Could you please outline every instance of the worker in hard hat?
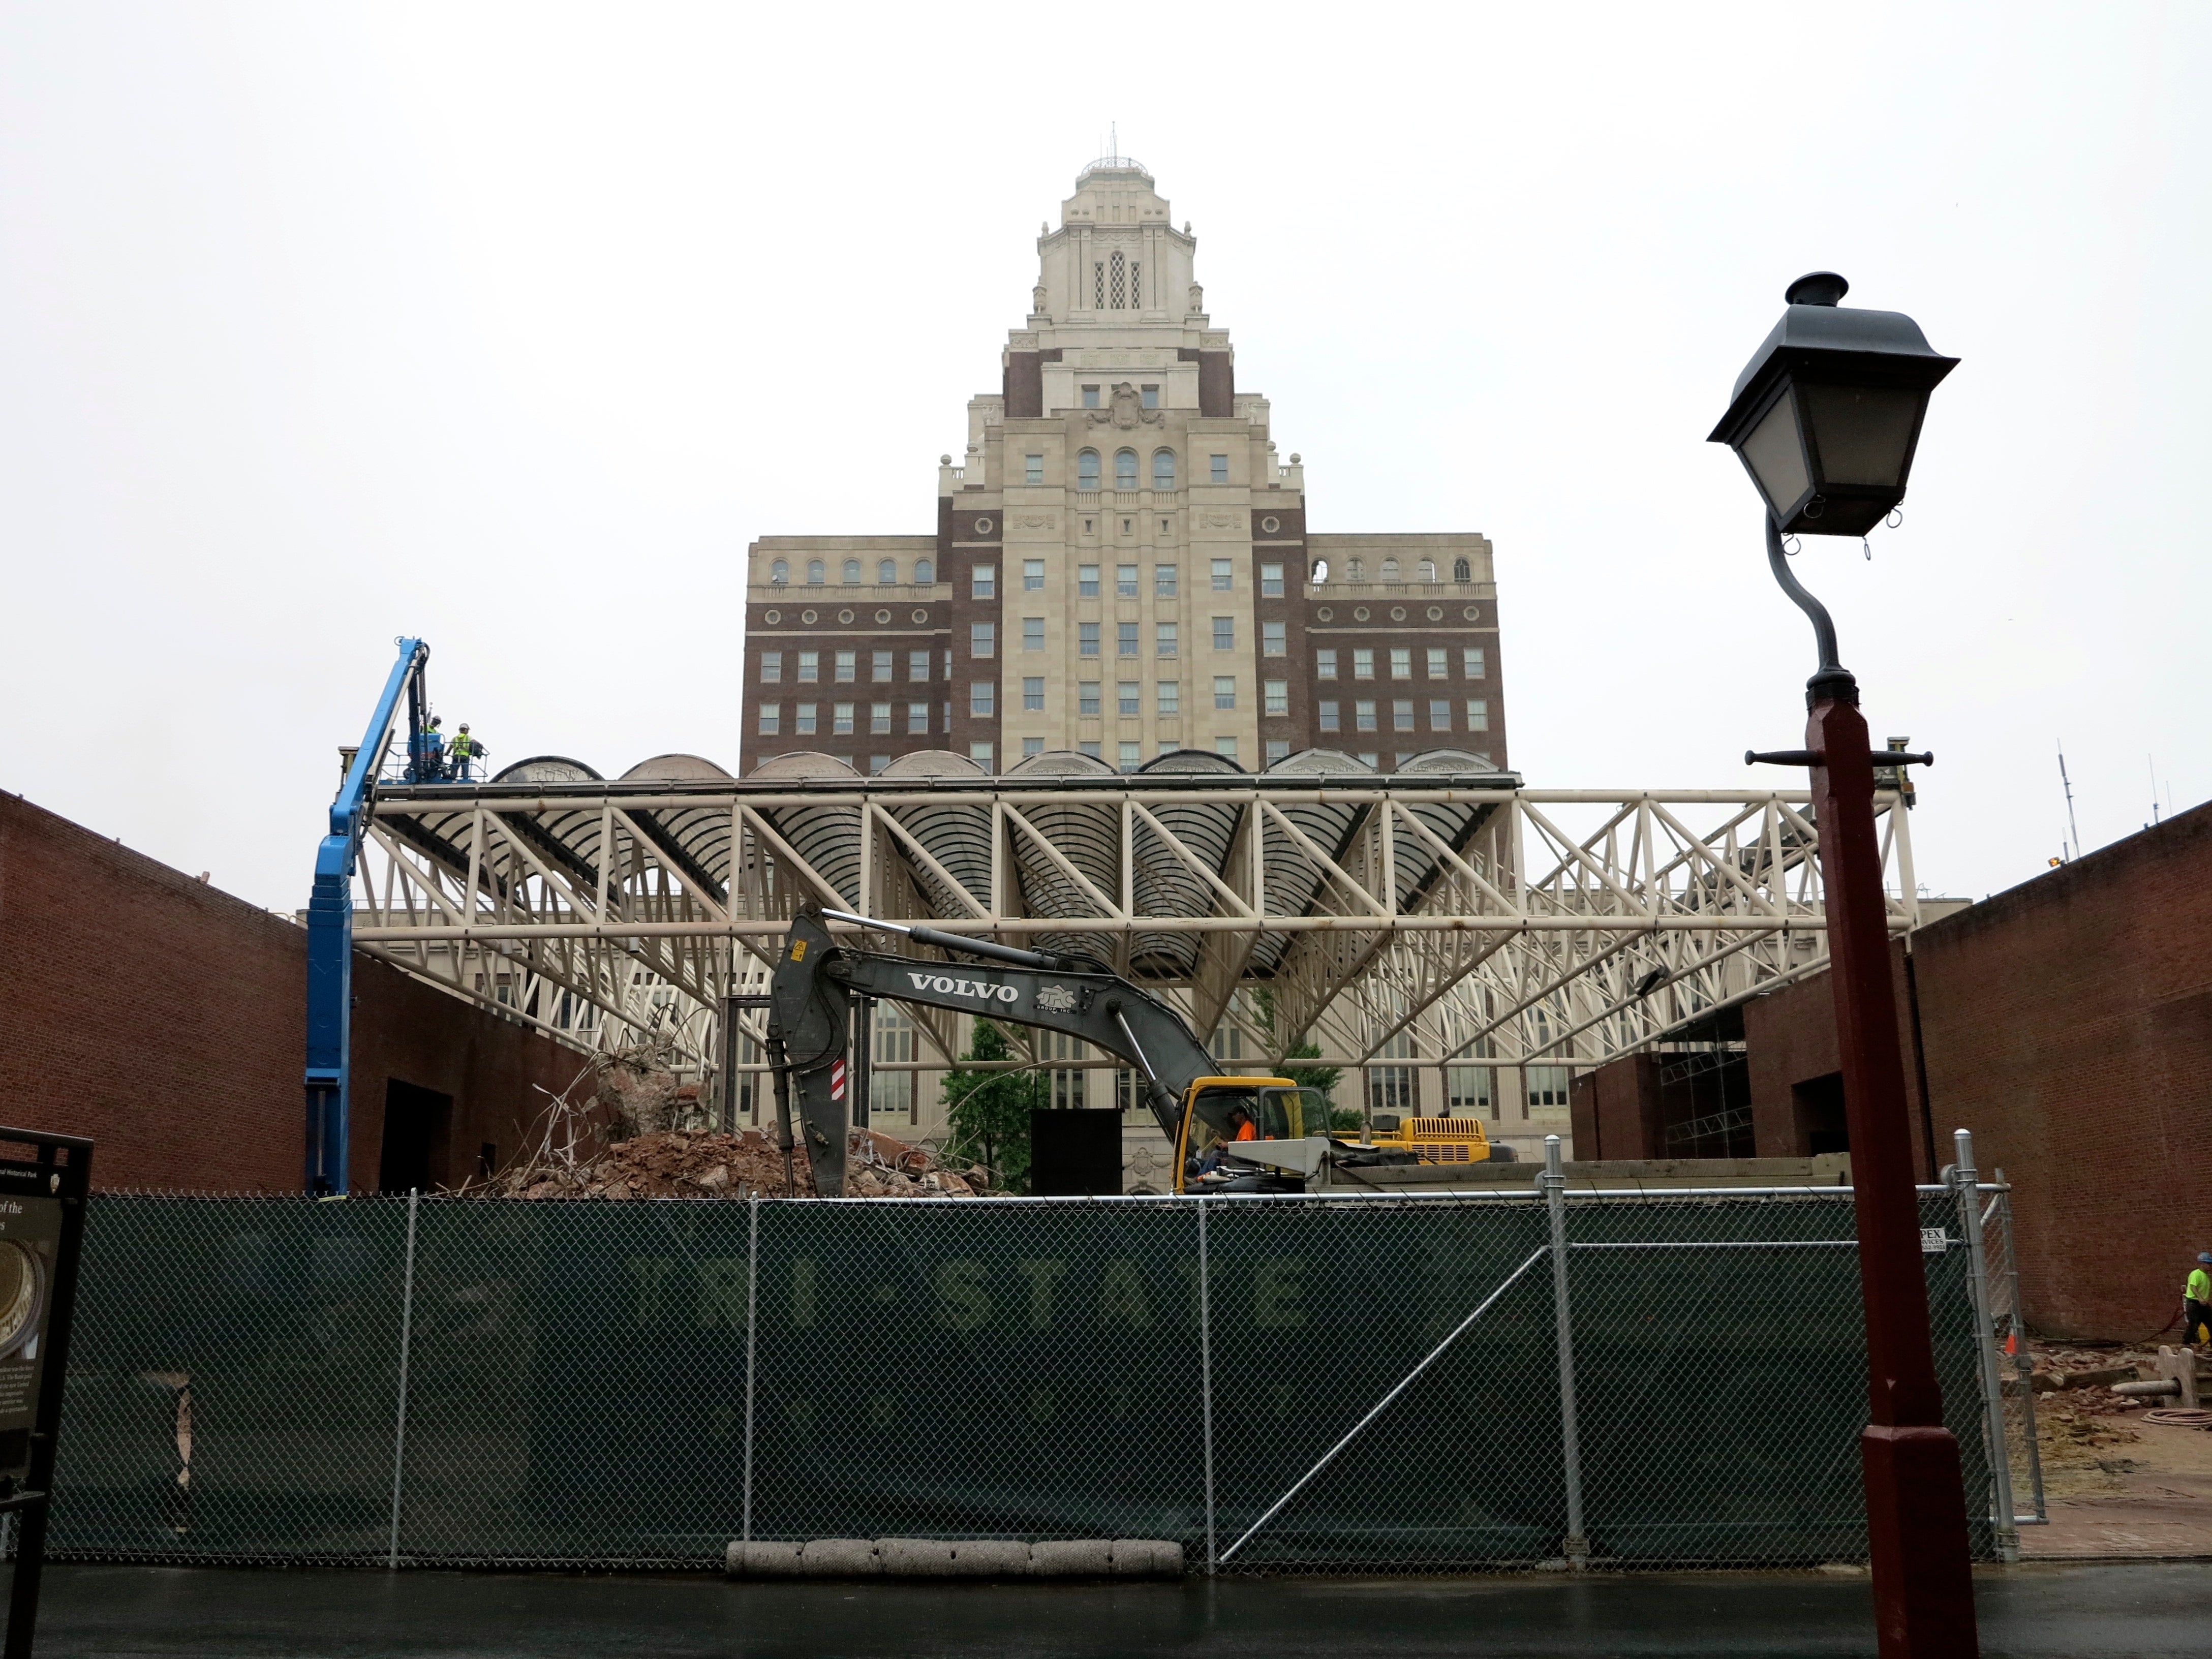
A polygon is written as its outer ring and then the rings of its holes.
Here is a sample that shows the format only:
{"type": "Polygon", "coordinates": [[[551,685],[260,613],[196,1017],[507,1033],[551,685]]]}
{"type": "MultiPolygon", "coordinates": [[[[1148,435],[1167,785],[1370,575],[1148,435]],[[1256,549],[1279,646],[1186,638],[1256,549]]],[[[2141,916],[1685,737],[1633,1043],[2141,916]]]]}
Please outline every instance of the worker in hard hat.
{"type": "Polygon", "coordinates": [[[434,714],[429,717],[416,738],[413,775],[414,781],[437,781],[445,776],[444,735],[440,729],[440,719],[434,714]]]}
{"type": "Polygon", "coordinates": [[[1201,1178],[1214,1173],[1218,1170],[1230,1144],[1256,1139],[1260,1137],[1251,1113],[1243,1103],[1233,1105],[1230,1112],[1225,1132],[1215,1137],[1196,1162],[1194,1175],[1201,1178]]]}
{"type": "Polygon", "coordinates": [[[471,761],[485,757],[489,752],[479,741],[471,737],[470,726],[465,722],[460,725],[450,747],[453,776],[459,781],[471,781],[471,761]]]}
{"type": "Polygon", "coordinates": [[[2183,1294],[2184,1342],[2189,1344],[2212,1343],[2212,1252],[2202,1252],[2197,1258],[2197,1264],[2187,1276],[2183,1294]]]}

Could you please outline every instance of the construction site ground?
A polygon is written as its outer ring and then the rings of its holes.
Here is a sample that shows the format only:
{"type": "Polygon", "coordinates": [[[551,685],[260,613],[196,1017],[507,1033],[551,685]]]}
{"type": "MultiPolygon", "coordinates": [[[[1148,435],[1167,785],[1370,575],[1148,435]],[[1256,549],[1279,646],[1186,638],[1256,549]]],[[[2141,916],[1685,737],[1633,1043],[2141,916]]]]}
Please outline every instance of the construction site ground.
{"type": "MultiPolygon", "coordinates": [[[[1242,1659],[1361,1659],[1366,1656],[1863,1656],[1875,1653],[1870,1595],[1865,1577],[1799,1573],[1590,1576],[1437,1580],[1190,1580],[1169,1584],[745,1583],[702,1577],[234,1570],[58,1565],[48,1570],[39,1659],[164,1656],[168,1659],[368,1659],[368,1656],[438,1656],[438,1659],[540,1659],[544,1654],[642,1654],[679,1659],[822,1659],[822,1656],[990,1656],[1017,1659],[1191,1654],[1242,1659]]],[[[2018,1565],[1976,1572],[1982,1653],[1990,1659],[2202,1655],[2212,1589],[2212,1565],[2131,1563],[2018,1565]]]]}
{"type": "Polygon", "coordinates": [[[2075,1382],[2124,1370],[2148,1377],[2155,1349],[2087,1349],[2039,1344],[2034,1358],[2039,1376],[2070,1384],[2037,1392],[2035,1404],[2049,1524],[2021,1528],[2021,1553],[2034,1559],[2212,1559],[2212,1429],[2172,1426],[2150,1419],[2168,1401],[2124,1400],[2103,1382],[2075,1382]]]}

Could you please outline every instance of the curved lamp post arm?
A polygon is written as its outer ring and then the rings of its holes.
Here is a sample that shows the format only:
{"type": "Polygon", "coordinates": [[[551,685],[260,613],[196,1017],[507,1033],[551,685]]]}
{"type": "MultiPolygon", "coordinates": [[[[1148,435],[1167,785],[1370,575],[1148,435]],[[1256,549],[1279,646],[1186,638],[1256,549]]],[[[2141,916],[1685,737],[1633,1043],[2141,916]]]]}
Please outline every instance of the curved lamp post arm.
{"type": "Polygon", "coordinates": [[[1820,659],[1820,678],[1844,673],[1838,660],[1834,624],[1824,605],[1799,582],[1790,568],[1779,530],[1770,514],[1764,516],[1768,560],[1775,579],[1787,595],[1805,612],[1813,623],[1820,659]]]}

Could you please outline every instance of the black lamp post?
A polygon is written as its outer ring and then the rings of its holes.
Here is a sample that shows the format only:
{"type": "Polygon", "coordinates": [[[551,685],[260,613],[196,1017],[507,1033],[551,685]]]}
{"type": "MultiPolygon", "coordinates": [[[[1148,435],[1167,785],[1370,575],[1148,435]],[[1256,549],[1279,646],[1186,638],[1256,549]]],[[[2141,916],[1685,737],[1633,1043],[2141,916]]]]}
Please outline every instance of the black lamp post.
{"type": "Polygon", "coordinates": [[[1915,1181],[1873,801],[1875,765],[1929,764],[1932,756],[1872,755],[1854,677],[1839,664],[1832,618],[1789,569],[1783,534],[1863,535],[1903,498],[1929,395],[1958,361],[1935,354],[1917,325],[1903,314],[1841,307],[1844,279],[1826,271],[1802,277],[1787,290],[1788,309],[1738,380],[1729,410],[1710,437],[1735,448],[1765,501],[1768,560],[1778,583],[1814,623],[1820,666],[1808,682],[1806,749],[1746,757],[1810,768],[1854,1184],[1868,1348],[1870,1420],[1861,1438],[1880,1650],[1888,1659],[1978,1651],[1962,1480],[1957,1443],[1944,1424],[1929,1337],[1915,1181]]]}

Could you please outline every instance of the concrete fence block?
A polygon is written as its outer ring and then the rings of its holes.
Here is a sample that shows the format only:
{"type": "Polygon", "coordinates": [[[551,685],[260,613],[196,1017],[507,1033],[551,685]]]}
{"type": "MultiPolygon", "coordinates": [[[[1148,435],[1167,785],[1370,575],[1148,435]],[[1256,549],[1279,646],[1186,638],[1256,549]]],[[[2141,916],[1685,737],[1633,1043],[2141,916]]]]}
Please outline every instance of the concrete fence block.
{"type": "Polygon", "coordinates": [[[1078,1540],[1041,1542],[1029,1546],[1030,1575],[1043,1577],[1103,1577],[1113,1573],[1113,1544],[1106,1540],[1078,1540]]]}
{"type": "Polygon", "coordinates": [[[842,1539],[818,1539],[807,1541],[798,1556],[797,1574],[805,1577],[839,1577],[878,1576],[883,1569],[876,1542],[867,1540],[842,1539]]]}
{"type": "Polygon", "coordinates": [[[1112,1575],[1117,1577],[1181,1577],[1184,1572],[1183,1549],[1179,1543],[1167,1540],[1122,1539],[1112,1541],[1112,1575]]]}

